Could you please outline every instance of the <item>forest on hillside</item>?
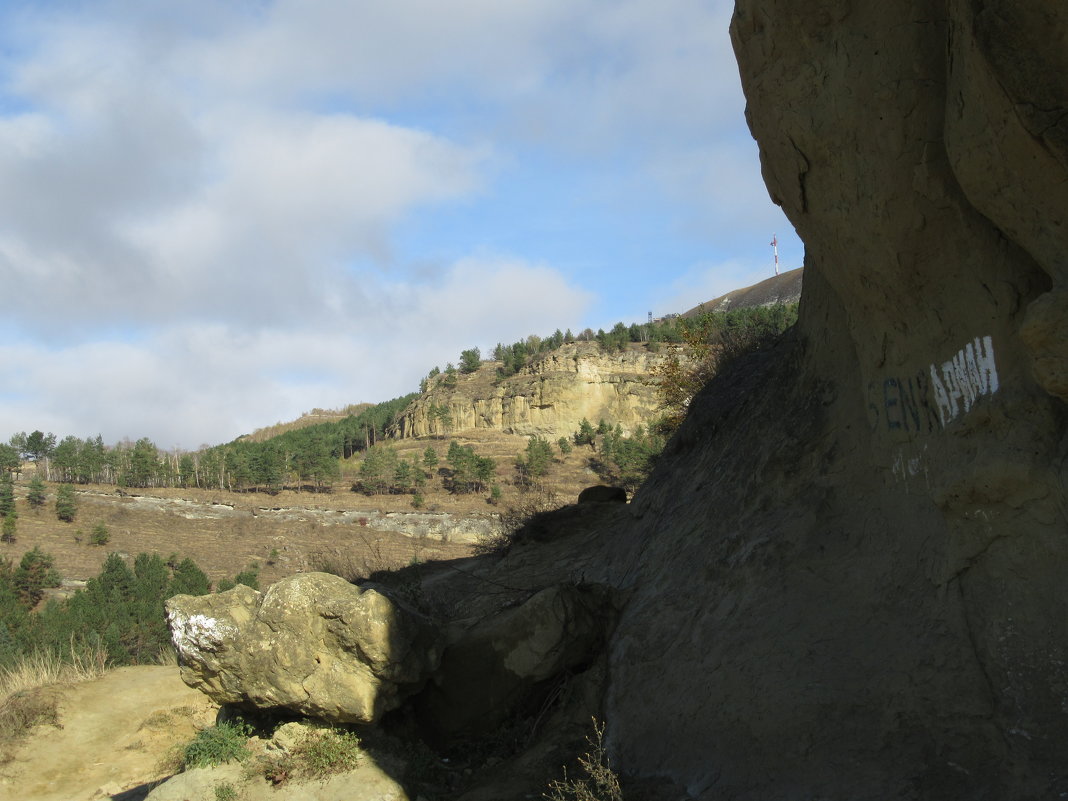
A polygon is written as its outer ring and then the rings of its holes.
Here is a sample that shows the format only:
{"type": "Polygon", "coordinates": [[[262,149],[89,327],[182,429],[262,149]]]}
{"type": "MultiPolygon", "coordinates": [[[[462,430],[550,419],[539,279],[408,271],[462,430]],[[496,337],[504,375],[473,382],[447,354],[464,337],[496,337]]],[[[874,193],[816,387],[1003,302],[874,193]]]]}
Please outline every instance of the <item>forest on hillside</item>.
{"type": "MultiPolygon", "coordinates": [[[[388,430],[418,394],[412,393],[364,408],[342,419],[293,428],[258,442],[245,437],[196,451],[162,450],[147,437],[107,447],[100,436],[83,439],[69,435],[57,441],[55,434],[38,431],[13,435],[8,443],[0,443],[0,470],[18,476],[27,462],[32,464],[36,475],[61,484],[107,484],[135,488],[170,487],[273,492],[288,486],[322,491],[339,478],[341,461],[367,450],[384,439],[388,430]]],[[[512,375],[546,354],[574,341],[597,342],[605,352],[619,352],[632,343],[643,343],[654,350],[661,343],[681,343],[691,355],[687,361],[673,356],[659,374],[665,419],[658,424],[659,435],[669,434],[684,414],[690,399],[718,368],[724,358],[768,343],[796,321],[797,306],[778,306],[737,309],[724,313],[708,313],[688,319],[677,316],[628,326],[618,322],[610,331],[586,329],[577,336],[559,330],[544,338],[533,335],[510,345],[497,344],[493,354],[497,379],[512,375]]],[[[483,364],[478,348],[462,351],[459,371],[450,363],[443,373],[435,367],[420,385],[424,391],[435,379],[449,386],[459,373],[475,372],[483,364]]]]}

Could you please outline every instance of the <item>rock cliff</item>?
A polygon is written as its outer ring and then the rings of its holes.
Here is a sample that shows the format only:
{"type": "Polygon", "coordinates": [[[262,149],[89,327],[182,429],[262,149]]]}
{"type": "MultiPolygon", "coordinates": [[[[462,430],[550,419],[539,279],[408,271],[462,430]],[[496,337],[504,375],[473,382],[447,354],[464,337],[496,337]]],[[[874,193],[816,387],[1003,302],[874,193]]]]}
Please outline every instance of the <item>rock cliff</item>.
{"type": "Polygon", "coordinates": [[[617,762],[676,779],[697,798],[1000,799],[1056,798],[1068,793],[1062,758],[1068,745],[1068,598],[1061,579],[1068,567],[1065,509],[1065,297],[1068,197],[1068,6],[1052,0],[1019,4],[974,0],[869,4],[844,0],[738,0],[731,30],[766,183],[806,243],[805,287],[795,341],[700,396],[660,469],[636,497],[631,540],[642,555],[626,582],[632,593],[613,640],[608,715],[617,762]]]}
{"type": "Polygon", "coordinates": [[[669,345],[656,354],[643,345],[633,344],[623,353],[605,353],[595,342],[576,342],[544,355],[515,375],[498,381],[494,379],[496,363],[488,362],[476,373],[456,376],[455,386],[448,386],[443,376],[437,377],[424,393],[411,404],[394,427],[391,436],[400,438],[476,429],[491,429],[513,434],[542,436],[551,439],[569,435],[578,429],[583,417],[596,425],[601,418],[630,431],[656,417],[657,402],[656,381],[652,371],[668,357],[669,345]],[[432,407],[447,407],[449,417],[445,423],[433,418],[432,407]]]}

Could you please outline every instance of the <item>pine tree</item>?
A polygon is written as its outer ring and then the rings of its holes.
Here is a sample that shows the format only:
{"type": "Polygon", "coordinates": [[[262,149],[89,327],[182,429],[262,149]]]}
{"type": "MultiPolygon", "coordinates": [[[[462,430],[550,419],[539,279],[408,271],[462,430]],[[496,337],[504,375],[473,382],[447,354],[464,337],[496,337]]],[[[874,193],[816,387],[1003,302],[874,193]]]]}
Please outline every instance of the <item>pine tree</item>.
{"type": "Polygon", "coordinates": [[[55,507],[57,518],[66,522],[73,522],[76,516],[77,510],[77,504],[73,485],[69,484],[61,484],[58,489],[56,498],[55,507]]]}
{"type": "Polygon", "coordinates": [[[12,512],[3,517],[2,532],[0,535],[0,541],[7,543],[12,543],[16,542],[16,536],[17,528],[16,517],[12,512]]]}
{"type": "Polygon", "coordinates": [[[47,497],[45,485],[39,475],[35,475],[30,481],[27,498],[28,503],[34,508],[40,508],[46,503],[47,497]]]}
{"type": "Polygon", "coordinates": [[[16,514],[13,479],[10,474],[5,472],[0,478],[0,516],[4,517],[16,514]]]}

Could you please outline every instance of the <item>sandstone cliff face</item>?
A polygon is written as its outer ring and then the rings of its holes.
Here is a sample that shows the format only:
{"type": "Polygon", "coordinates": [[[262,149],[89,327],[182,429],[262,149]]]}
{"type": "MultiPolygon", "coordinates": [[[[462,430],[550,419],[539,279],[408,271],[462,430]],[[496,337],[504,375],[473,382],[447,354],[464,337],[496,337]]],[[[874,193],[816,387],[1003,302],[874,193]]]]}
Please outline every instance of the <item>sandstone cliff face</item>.
{"type": "Polygon", "coordinates": [[[1004,799],[1057,798],[1068,791],[1063,765],[1068,743],[1068,545],[1065,509],[1067,299],[1064,293],[1068,242],[1068,7],[1058,0],[1020,4],[974,0],[863,3],[846,0],[738,0],[732,32],[767,185],[806,243],[805,287],[796,342],[699,398],[659,470],[637,496],[628,540],[641,554],[626,582],[632,594],[611,646],[612,682],[607,710],[617,762],[676,779],[697,798],[1004,799]]]}
{"type": "Polygon", "coordinates": [[[391,435],[400,438],[476,429],[491,429],[513,434],[542,436],[553,439],[574,433],[584,417],[595,425],[602,418],[629,431],[655,418],[657,405],[656,380],[652,371],[667,358],[669,345],[656,354],[639,345],[633,345],[623,353],[604,354],[597,343],[578,342],[549,353],[515,375],[497,382],[492,381],[493,363],[485,364],[477,374],[457,375],[456,387],[448,388],[440,377],[405,411],[391,435]],[[431,406],[448,407],[450,421],[445,425],[431,417],[431,406]]]}

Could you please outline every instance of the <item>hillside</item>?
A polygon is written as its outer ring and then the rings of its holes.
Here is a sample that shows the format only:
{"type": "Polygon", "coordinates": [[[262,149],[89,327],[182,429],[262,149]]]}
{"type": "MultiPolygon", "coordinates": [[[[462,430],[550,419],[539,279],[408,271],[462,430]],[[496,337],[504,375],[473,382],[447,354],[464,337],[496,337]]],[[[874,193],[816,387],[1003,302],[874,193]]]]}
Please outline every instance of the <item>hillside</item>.
{"type": "Polygon", "coordinates": [[[736,289],[693,308],[680,315],[685,318],[691,318],[707,312],[723,312],[734,309],[758,306],[769,306],[781,303],[785,305],[796,304],[800,301],[802,288],[803,268],[798,268],[769,278],[748,287],[736,289]]]}

